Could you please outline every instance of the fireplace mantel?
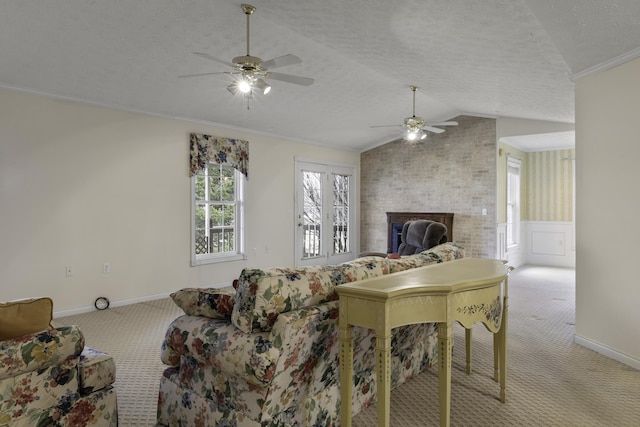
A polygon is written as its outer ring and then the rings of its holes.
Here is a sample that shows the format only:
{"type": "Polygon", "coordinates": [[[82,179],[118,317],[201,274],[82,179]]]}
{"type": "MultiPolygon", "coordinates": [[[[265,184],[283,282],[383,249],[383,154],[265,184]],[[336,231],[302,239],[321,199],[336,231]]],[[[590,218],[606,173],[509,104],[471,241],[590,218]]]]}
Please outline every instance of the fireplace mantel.
{"type": "Polygon", "coordinates": [[[388,231],[387,248],[387,253],[396,253],[400,242],[400,237],[402,230],[402,225],[408,221],[420,219],[435,221],[444,224],[447,228],[447,240],[452,243],[453,239],[453,213],[436,213],[414,212],[387,212],[387,227],[388,231]]]}

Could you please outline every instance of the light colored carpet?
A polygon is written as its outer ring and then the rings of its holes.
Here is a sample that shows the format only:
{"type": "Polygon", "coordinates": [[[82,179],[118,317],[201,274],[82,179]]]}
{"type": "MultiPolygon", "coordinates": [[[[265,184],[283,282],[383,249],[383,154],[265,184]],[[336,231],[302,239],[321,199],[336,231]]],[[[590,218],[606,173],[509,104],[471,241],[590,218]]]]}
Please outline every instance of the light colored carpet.
{"type": "Polygon", "coordinates": [[[170,298],[158,300],[54,319],[55,325],[75,324],[79,326],[85,337],[86,345],[108,353],[113,357],[116,363],[116,378],[115,387],[117,394],[120,427],[139,426],[154,426],[156,422],[156,410],[161,372],[167,367],[160,360],[160,347],[169,323],[183,313],[170,298]]]}
{"type": "MultiPolygon", "coordinates": [[[[578,345],[573,342],[574,328],[575,275],[573,270],[527,266],[513,271],[510,281],[510,309],[508,341],[507,403],[499,402],[499,385],[493,381],[493,351],[491,334],[480,324],[473,329],[473,373],[467,376],[464,367],[464,330],[460,327],[454,328],[455,342],[453,354],[451,426],[640,426],[640,372],[578,345]]],[[[160,374],[164,368],[159,359],[160,344],[167,326],[181,311],[168,299],[56,319],[57,324],[78,324],[85,335],[87,344],[112,354],[117,364],[117,382],[120,426],[155,426],[156,403],[160,374]]],[[[395,427],[439,426],[437,367],[418,376],[394,390],[391,397],[391,425],[395,427]]],[[[354,427],[368,427],[377,424],[376,409],[374,405],[353,418],[354,427]]]]}

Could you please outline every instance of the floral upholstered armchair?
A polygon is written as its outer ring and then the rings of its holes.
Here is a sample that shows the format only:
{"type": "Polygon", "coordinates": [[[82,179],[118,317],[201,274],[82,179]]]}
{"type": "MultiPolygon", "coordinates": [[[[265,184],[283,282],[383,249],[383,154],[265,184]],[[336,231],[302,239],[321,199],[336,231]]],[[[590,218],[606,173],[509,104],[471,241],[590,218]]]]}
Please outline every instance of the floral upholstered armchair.
{"type": "Polygon", "coordinates": [[[42,317],[42,299],[0,304],[0,426],[104,426],[117,426],[117,412],[116,393],[112,386],[115,379],[115,364],[111,356],[85,346],[84,336],[77,326],[51,327],[50,312],[44,324],[38,325],[38,317],[42,317]],[[23,332],[24,322],[14,323],[25,318],[28,327],[40,329],[20,336],[12,336],[23,332]]]}

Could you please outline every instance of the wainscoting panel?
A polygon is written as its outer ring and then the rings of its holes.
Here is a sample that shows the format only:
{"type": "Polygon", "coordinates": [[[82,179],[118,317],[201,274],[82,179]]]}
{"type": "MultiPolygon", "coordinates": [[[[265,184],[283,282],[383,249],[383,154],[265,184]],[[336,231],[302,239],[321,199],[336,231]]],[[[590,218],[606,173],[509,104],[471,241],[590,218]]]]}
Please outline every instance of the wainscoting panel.
{"type": "Polygon", "coordinates": [[[574,237],[573,232],[573,222],[566,222],[529,221],[523,223],[526,234],[526,249],[525,258],[527,264],[575,268],[575,246],[573,242],[574,237]]]}
{"type": "Polygon", "coordinates": [[[564,233],[560,232],[550,232],[533,230],[531,233],[531,253],[539,255],[545,255],[566,256],[566,237],[564,233]]]}

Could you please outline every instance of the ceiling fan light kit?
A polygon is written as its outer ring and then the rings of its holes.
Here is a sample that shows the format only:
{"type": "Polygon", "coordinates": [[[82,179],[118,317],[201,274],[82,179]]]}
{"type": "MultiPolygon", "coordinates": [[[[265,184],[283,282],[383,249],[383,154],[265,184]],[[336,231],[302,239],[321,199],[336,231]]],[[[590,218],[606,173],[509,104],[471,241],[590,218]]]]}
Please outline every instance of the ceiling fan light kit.
{"type": "Polygon", "coordinates": [[[255,87],[261,91],[264,95],[268,94],[271,90],[271,86],[261,79],[257,79],[255,83],[255,87]]]}

